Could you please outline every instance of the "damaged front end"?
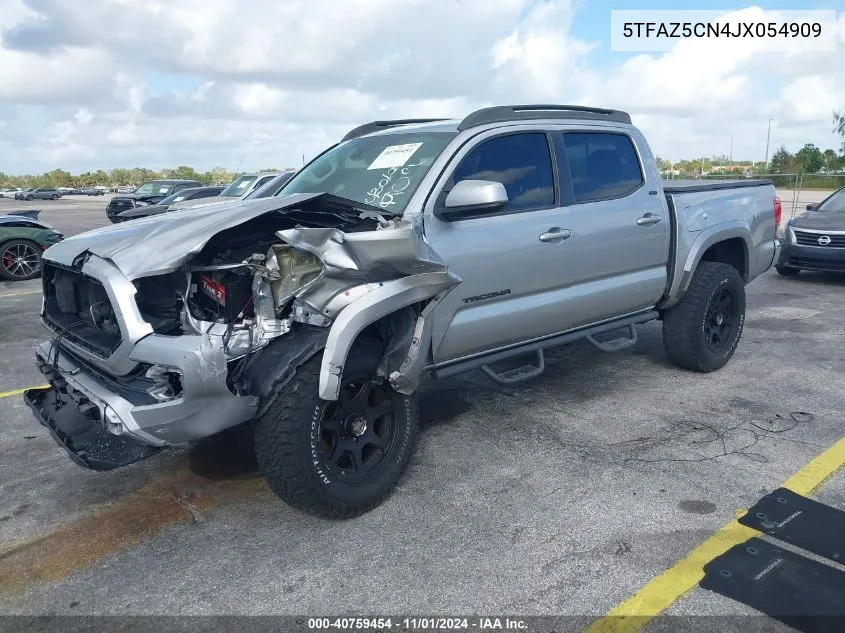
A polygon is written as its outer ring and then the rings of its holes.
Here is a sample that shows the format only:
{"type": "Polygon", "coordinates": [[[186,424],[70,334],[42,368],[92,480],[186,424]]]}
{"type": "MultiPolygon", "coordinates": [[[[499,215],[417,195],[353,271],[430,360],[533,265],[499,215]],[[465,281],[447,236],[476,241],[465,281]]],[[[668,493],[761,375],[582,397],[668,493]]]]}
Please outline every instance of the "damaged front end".
{"type": "Polygon", "coordinates": [[[425,364],[428,317],[445,292],[460,282],[428,247],[419,218],[387,219],[334,196],[308,194],[192,212],[194,216],[143,219],[132,223],[131,234],[123,224],[92,234],[84,249],[73,249],[73,238],[45,259],[43,321],[57,336],[37,349],[40,367],[53,386],[48,396],[27,395],[27,402],[39,418],[83,464],[90,446],[64,428],[59,430],[60,410],[67,404],[85,412],[87,434],[95,427],[146,449],[124,452],[133,461],[147,449],[193,441],[252,419],[264,409],[270,389],[288,381],[299,365],[324,349],[319,396],[336,400],[341,371],[352,342],[365,328],[378,327],[389,344],[378,371],[403,393],[413,392],[425,364]]]}

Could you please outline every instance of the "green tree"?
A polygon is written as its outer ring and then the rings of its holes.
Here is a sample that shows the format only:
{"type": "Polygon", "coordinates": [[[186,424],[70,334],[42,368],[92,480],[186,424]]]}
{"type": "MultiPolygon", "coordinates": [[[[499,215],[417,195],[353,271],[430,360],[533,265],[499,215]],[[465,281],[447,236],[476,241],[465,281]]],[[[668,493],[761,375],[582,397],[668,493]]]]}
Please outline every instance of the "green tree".
{"type": "Polygon", "coordinates": [[[795,163],[799,172],[810,173],[816,173],[821,169],[824,164],[824,158],[820,149],[811,143],[807,143],[799,150],[795,156],[795,163]]]}
{"type": "Polygon", "coordinates": [[[840,168],[840,164],[843,162],[833,149],[826,149],[823,153],[824,169],[829,172],[835,171],[840,168]]]}
{"type": "Polygon", "coordinates": [[[70,187],[72,184],[72,177],[70,173],[64,170],[58,169],[53,170],[43,175],[49,186],[58,187],[70,187]]]}
{"type": "Polygon", "coordinates": [[[770,169],[771,173],[779,174],[792,173],[795,168],[795,157],[787,150],[785,146],[780,146],[771,158],[770,169]]]}
{"type": "Polygon", "coordinates": [[[114,168],[109,173],[109,184],[114,185],[141,184],[139,183],[133,183],[131,179],[131,171],[123,168],[114,168]]]}

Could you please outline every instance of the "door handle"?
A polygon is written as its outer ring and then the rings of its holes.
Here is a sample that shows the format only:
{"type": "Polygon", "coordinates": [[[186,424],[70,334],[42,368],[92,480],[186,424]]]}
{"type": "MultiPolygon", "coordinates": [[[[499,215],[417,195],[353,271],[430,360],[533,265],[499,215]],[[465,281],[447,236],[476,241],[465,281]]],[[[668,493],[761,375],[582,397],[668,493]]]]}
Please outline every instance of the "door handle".
{"type": "Polygon", "coordinates": [[[641,226],[647,226],[655,224],[661,221],[661,216],[649,212],[637,219],[636,223],[641,226]]]}
{"type": "Polygon", "coordinates": [[[571,237],[572,233],[570,229],[564,229],[560,227],[551,227],[548,231],[540,235],[538,239],[542,242],[557,244],[571,237]]]}

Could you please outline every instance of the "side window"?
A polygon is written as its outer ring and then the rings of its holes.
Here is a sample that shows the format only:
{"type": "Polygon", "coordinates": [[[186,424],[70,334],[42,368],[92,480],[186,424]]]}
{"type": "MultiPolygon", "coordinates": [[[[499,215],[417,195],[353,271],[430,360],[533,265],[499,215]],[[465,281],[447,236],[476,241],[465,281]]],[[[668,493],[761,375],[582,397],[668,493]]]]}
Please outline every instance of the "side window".
{"type": "Polygon", "coordinates": [[[464,157],[453,174],[454,183],[464,180],[485,180],[501,182],[505,186],[508,196],[507,210],[522,211],[554,207],[555,201],[554,176],[546,133],[539,132],[507,135],[490,139],[483,142],[464,157]]]}
{"type": "Polygon", "coordinates": [[[638,189],[644,182],[641,166],[631,139],[624,134],[602,133],[564,133],[564,142],[569,165],[575,201],[579,203],[596,201],[623,197],[638,189]]]}

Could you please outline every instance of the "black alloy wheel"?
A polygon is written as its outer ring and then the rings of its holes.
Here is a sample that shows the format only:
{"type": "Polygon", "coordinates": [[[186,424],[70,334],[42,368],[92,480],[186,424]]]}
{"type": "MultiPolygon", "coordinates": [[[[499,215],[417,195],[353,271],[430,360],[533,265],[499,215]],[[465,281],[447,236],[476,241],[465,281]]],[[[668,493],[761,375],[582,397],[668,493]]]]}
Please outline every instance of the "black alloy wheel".
{"type": "Polygon", "coordinates": [[[327,402],[323,410],[320,434],[322,455],[328,470],[338,478],[348,483],[354,483],[364,480],[383,466],[396,439],[395,404],[389,386],[383,382],[373,382],[371,376],[355,375],[344,379],[338,401],[327,402]]]}
{"type": "Polygon", "coordinates": [[[717,353],[723,352],[733,341],[737,322],[736,303],[733,293],[729,287],[723,285],[712,295],[708,308],[703,327],[707,346],[712,352],[717,353]]]}

